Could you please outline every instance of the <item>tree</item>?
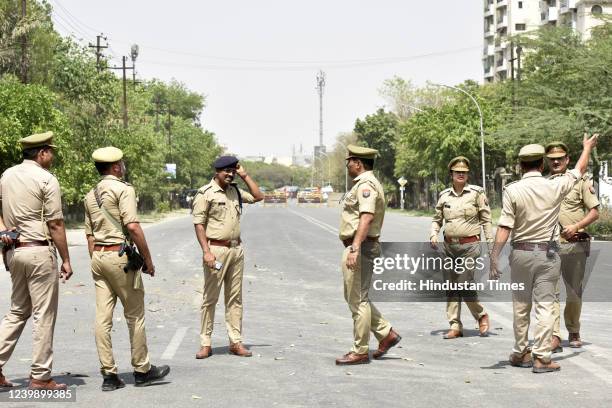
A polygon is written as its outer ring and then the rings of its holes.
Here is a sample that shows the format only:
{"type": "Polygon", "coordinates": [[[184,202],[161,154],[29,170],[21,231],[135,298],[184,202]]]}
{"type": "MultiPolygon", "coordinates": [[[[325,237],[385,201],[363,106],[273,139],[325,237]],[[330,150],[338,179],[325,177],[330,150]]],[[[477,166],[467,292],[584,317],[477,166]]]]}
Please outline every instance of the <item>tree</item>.
{"type": "Polygon", "coordinates": [[[396,115],[383,109],[378,109],[376,113],[367,116],[363,119],[357,119],[355,124],[354,131],[357,137],[358,144],[378,150],[379,155],[376,161],[376,169],[379,176],[387,191],[396,191],[394,177],[397,139],[399,122],[396,115]]]}

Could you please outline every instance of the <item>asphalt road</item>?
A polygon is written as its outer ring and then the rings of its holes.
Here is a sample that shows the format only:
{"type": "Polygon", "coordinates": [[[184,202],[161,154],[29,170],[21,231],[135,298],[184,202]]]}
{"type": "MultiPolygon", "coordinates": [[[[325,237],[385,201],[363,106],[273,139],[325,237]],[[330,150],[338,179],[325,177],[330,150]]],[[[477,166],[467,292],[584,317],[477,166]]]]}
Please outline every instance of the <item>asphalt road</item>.
{"type": "MultiPolygon", "coordinates": [[[[172,371],[165,382],[148,388],[133,388],[127,330],[120,305],[116,309],[113,344],[121,375],[129,386],[111,393],[100,392],[101,379],[93,334],[94,312],[94,290],[84,241],[72,239],[71,254],[76,275],[60,289],[60,307],[56,329],[54,376],[75,388],[78,402],[66,406],[132,406],[291,407],[335,406],[343,407],[420,406],[548,406],[607,407],[612,405],[612,303],[605,302],[584,304],[582,332],[586,347],[554,355],[563,367],[559,373],[536,375],[529,370],[511,367],[506,363],[513,344],[511,303],[486,303],[492,320],[491,337],[478,337],[475,323],[463,305],[466,338],[445,341],[440,336],[448,329],[444,303],[378,303],[379,308],[404,339],[384,359],[360,366],[338,367],[333,360],[349,350],[352,339],[352,317],[343,299],[342,276],[339,265],[342,246],[337,237],[339,214],[338,208],[292,207],[249,207],[243,217],[242,234],[246,256],[244,283],[244,340],[254,353],[253,358],[239,358],[228,354],[222,300],[218,306],[213,341],[213,357],[195,361],[194,354],[198,350],[199,312],[203,284],[202,263],[190,218],[186,216],[147,227],[145,231],[154,256],[157,272],[156,278],[145,277],[147,334],[152,363],[171,365],[172,371]]],[[[386,216],[382,239],[386,241],[423,241],[427,236],[430,220],[391,213],[386,216]]],[[[4,368],[5,375],[12,381],[26,386],[31,355],[31,325],[28,324],[10,362],[4,368]]],[[[9,307],[10,279],[8,273],[0,273],[0,315],[5,314],[9,307]]],[[[612,267],[611,250],[597,260],[612,267]]],[[[377,346],[372,337],[371,350],[377,346]]]]}

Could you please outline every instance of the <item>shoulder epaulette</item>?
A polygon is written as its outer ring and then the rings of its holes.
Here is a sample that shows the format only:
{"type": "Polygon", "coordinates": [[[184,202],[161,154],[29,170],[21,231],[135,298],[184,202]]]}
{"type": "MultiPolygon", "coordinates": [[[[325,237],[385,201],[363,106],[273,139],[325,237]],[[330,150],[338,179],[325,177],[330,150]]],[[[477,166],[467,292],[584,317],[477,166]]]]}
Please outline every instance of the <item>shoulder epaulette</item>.
{"type": "Polygon", "coordinates": [[[203,194],[211,188],[213,187],[212,184],[208,184],[197,190],[196,194],[203,194]]]}
{"type": "Polygon", "coordinates": [[[510,182],[506,184],[505,183],[504,189],[508,188],[509,186],[514,184],[518,182],[519,181],[521,180],[516,180],[511,182],[510,182]]]}
{"type": "Polygon", "coordinates": [[[105,180],[107,180],[116,181],[128,186],[132,186],[131,184],[124,180],[116,178],[109,178],[105,180]]]}

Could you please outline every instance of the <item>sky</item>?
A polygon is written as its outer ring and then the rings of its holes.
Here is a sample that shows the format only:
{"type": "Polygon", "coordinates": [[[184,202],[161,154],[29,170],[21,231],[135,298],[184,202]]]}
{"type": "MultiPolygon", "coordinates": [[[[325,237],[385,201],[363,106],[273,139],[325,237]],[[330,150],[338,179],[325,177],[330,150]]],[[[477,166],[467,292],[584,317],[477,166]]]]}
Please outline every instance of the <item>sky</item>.
{"type": "Polygon", "coordinates": [[[364,1],[360,0],[236,0],[232,1],[186,0],[164,1],[122,0],[47,0],[54,8],[53,17],[56,29],[64,35],[72,35],[83,44],[94,43],[97,34],[104,33],[110,46],[105,53],[119,66],[122,55],[129,55],[130,44],[138,44],[141,52],[136,62],[138,79],[179,80],[190,89],[206,96],[206,107],[201,118],[203,127],[215,133],[219,142],[230,152],[240,155],[290,156],[294,145],[309,154],[319,139],[319,99],[315,88],[317,72],[321,69],[326,73],[323,107],[324,129],[324,144],[331,148],[338,133],[352,131],[356,118],[362,118],[386,104],[379,92],[384,80],[397,75],[420,86],[429,81],[446,84],[458,84],[469,78],[482,83],[483,1],[431,0],[364,1]]]}

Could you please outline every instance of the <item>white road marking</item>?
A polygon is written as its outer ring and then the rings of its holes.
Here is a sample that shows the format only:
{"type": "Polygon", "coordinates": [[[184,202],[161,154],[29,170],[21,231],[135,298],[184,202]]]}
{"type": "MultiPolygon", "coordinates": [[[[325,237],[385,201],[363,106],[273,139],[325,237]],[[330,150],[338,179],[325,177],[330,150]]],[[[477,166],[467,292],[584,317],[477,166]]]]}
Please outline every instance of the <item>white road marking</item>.
{"type": "Polygon", "coordinates": [[[293,210],[288,211],[300,217],[313,224],[318,226],[323,229],[335,235],[339,233],[338,229],[328,224],[306,215],[293,210]]]}
{"type": "MultiPolygon", "coordinates": [[[[587,359],[585,354],[584,358],[581,354],[585,351],[574,353],[579,354],[566,360],[569,363],[579,367],[605,382],[612,385],[612,377],[610,371],[595,363],[587,359]]],[[[508,307],[504,304],[490,303],[486,305],[488,309],[494,310],[498,313],[491,317],[491,320],[493,327],[497,321],[502,325],[513,330],[513,325],[512,321],[502,316],[502,313],[508,313],[502,308],[503,306],[508,307]]],[[[606,359],[611,358],[606,355],[609,351],[600,347],[590,345],[585,347],[599,354],[606,359]]]]}
{"type": "Polygon", "coordinates": [[[177,329],[177,330],[161,357],[162,360],[171,360],[174,356],[185,336],[188,329],[188,327],[181,327],[177,329]]]}

